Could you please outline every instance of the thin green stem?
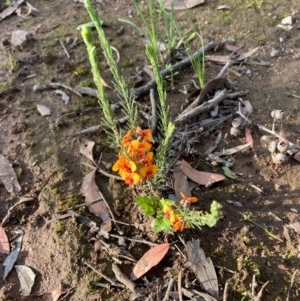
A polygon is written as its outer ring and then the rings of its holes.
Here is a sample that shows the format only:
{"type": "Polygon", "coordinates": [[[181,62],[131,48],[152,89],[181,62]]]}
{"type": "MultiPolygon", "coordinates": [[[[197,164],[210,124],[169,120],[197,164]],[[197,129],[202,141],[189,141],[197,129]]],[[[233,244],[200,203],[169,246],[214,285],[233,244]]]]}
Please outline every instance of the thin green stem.
{"type": "Polygon", "coordinates": [[[117,141],[120,146],[121,138],[118,130],[117,125],[114,114],[112,110],[109,102],[106,96],[99,69],[98,64],[96,58],[96,50],[93,44],[93,40],[91,32],[89,26],[82,26],[81,33],[83,39],[87,49],[88,56],[90,63],[93,76],[94,82],[97,88],[99,103],[103,110],[104,120],[105,125],[107,129],[105,130],[111,130],[113,135],[117,141]]]}
{"type": "Polygon", "coordinates": [[[129,90],[125,80],[121,73],[119,69],[116,61],[113,55],[112,49],[103,29],[100,19],[97,13],[91,4],[90,0],[85,0],[84,4],[88,12],[90,17],[96,28],[101,46],[105,57],[112,73],[114,79],[113,83],[116,90],[120,98],[123,109],[128,117],[128,122],[131,129],[135,128],[136,124],[137,111],[135,102],[133,94],[129,90]]]}

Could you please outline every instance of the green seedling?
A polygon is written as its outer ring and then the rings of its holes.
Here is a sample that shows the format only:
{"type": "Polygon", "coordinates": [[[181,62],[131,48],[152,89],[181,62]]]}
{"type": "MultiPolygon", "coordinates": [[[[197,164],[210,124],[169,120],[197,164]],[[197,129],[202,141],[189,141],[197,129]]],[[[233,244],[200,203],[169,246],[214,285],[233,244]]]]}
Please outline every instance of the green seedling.
{"type": "Polygon", "coordinates": [[[256,226],[260,228],[269,236],[281,242],[283,242],[283,240],[277,236],[275,235],[265,227],[259,224],[252,219],[251,219],[249,214],[241,213],[239,213],[243,216],[244,220],[250,222],[256,226]]]}

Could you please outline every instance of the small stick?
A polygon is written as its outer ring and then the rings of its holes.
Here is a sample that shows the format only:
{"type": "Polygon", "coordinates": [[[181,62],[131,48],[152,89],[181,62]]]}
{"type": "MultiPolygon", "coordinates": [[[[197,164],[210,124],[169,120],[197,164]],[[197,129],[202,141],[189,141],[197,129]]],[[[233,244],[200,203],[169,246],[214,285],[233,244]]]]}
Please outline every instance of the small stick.
{"type": "Polygon", "coordinates": [[[100,189],[99,188],[99,192],[100,196],[105,203],[109,212],[111,216],[112,221],[115,223],[115,226],[118,232],[118,233],[122,235],[123,233],[123,232],[117,223],[114,215],[106,199],[102,193],[100,189]]]}
{"type": "Polygon", "coordinates": [[[216,78],[220,78],[224,77],[228,70],[232,65],[233,63],[230,58],[229,59],[223,67],[216,77],[216,78]]]}
{"type": "Polygon", "coordinates": [[[60,38],[59,41],[68,59],[70,59],[70,57],[69,53],[64,44],[62,40],[60,38]]]}
{"type": "Polygon", "coordinates": [[[228,281],[226,281],[223,294],[223,300],[221,301],[227,301],[228,293],[228,289],[229,285],[228,281]]]}
{"type": "Polygon", "coordinates": [[[286,301],[290,301],[290,300],[292,293],[292,289],[294,284],[295,278],[297,271],[298,270],[295,270],[292,276],[290,284],[287,295],[286,301]]]}
{"type": "Polygon", "coordinates": [[[87,262],[88,261],[83,260],[83,264],[84,264],[107,281],[112,285],[118,287],[124,288],[124,285],[122,284],[120,284],[116,282],[111,278],[105,275],[99,271],[95,269],[92,265],[87,262]]]}
{"type": "Polygon", "coordinates": [[[158,244],[150,242],[150,241],[136,239],[130,238],[123,236],[121,236],[113,234],[109,234],[109,236],[116,238],[123,238],[130,241],[135,242],[146,244],[150,246],[157,246],[158,244]]]}
{"type": "MultiPolygon", "coordinates": [[[[163,78],[175,71],[183,68],[191,64],[191,62],[199,57],[204,56],[205,52],[210,51],[214,49],[216,45],[214,42],[210,42],[204,46],[198,51],[193,54],[192,55],[185,58],[179,62],[161,71],[160,73],[162,77],[163,78]]],[[[142,86],[138,88],[132,90],[132,93],[136,96],[140,96],[149,91],[150,89],[155,87],[155,80],[151,79],[149,82],[142,86]]]]}
{"type": "Polygon", "coordinates": [[[1,226],[3,226],[7,223],[11,216],[14,209],[18,206],[24,203],[29,202],[34,200],[34,198],[30,197],[24,197],[22,198],[18,201],[18,202],[8,209],[8,211],[6,215],[3,219],[1,223],[1,226]]]}
{"type": "Polygon", "coordinates": [[[155,97],[155,92],[154,88],[152,88],[150,89],[150,93],[151,111],[151,116],[152,114],[151,123],[151,131],[153,137],[157,129],[157,111],[155,97]]]}
{"type": "Polygon", "coordinates": [[[137,294],[136,288],[135,287],[135,283],[128,278],[120,269],[117,265],[113,263],[112,265],[112,269],[114,273],[117,280],[121,283],[125,285],[129,290],[135,294],[137,294]]]}
{"type": "Polygon", "coordinates": [[[81,97],[83,96],[73,88],[62,83],[58,83],[58,82],[56,83],[52,83],[41,85],[43,84],[38,84],[34,85],[33,90],[35,92],[37,92],[50,89],[55,89],[60,88],[60,87],[71,91],[77,95],[81,97]]]}
{"type": "Polygon", "coordinates": [[[165,295],[162,301],[168,301],[169,299],[170,292],[173,286],[174,282],[174,278],[171,278],[169,282],[168,287],[166,291],[165,295]]]}
{"type": "Polygon", "coordinates": [[[214,96],[214,98],[202,104],[187,112],[183,115],[182,114],[178,116],[175,120],[175,123],[177,123],[185,121],[194,117],[204,112],[209,110],[214,107],[226,98],[227,94],[225,89],[221,91],[221,92],[214,96]]]}
{"type": "Polygon", "coordinates": [[[179,301],[183,301],[182,294],[182,270],[180,270],[178,276],[178,293],[179,301]]]}

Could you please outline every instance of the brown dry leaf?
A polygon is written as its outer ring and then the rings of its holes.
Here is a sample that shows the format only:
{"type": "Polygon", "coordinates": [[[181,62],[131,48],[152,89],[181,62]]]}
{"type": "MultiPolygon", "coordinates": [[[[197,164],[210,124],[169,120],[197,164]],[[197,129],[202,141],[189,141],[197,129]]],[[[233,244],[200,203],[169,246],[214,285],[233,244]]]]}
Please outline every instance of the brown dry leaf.
{"type": "Polygon", "coordinates": [[[5,254],[9,254],[10,252],[10,248],[8,239],[4,229],[1,225],[0,228],[0,253],[5,254]]]}
{"type": "Polygon", "coordinates": [[[213,183],[221,181],[226,179],[227,178],[223,175],[214,173],[204,172],[199,171],[191,167],[186,161],[182,160],[182,162],[181,166],[184,174],[190,179],[200,185],[204,185],[207,187],[213,184],[213,183]]]}
{"type": "Polygon", "coordinates": [[[89,140],[84,138],[85,139],[80,140],[79,150],[82,155],[83,155],[90,160],[96,165],[97,165],[94,160],[93,153],[93,148],[95,144],[95,142],[89,140]]]}
{"type": "Polygon", "coordinates": [[[296,161],[300,162],[300,151],[298,151],[293,157],[296,161]]]}
{"type": "Polygon", "coordinates": [[[102,220],[101,229],[102,230],[106,232],[110,231],[112,227],[111,221],[107,207],[104,201],[99,200],[103,199],[102,194],[99,190],[99,189],[95,181],[95,176],[97,169],[96,167],[93,171],[86,175],[83,181],[81,189],[81,193],[85,196],[85,202],[87,203],[89,211],[102,220]],[[92,203],[95,202],[94,204],[92,203]]]}
{"type": "Polygon", "coordinates": [[[135,281],[136,280],[142,276],[147,272],[153,267],[155,266],[164,258],[168,251],[170,247],[170,243],[163,243],[152,248],[144,254],[136,264],[132,272],[131,276],[131,280],[135,281]]]}
{"type": "Polygon", "coordinates": [[[18,192],[22,189],[21,188],[17,179],[17,177],[9,161],[1,154],[0,155],[0,179],[3,183],[7,191],[11,193],[12,192],[18,192]]]}
{"type": "Polygon", "coordinates": [[[164,3],[164,5],[165,9],[170,10],[174,9],[175,10],[183,10],[192,8],[201,4],[205,4],[205,0],[166,0],[164,3]]]}
{"type": "Polygon", "coordinates": [[[209,61],[219,64],[224,65],[229,61],[230,57],[229,55],[206,55],[205,58],[209,61]]]}
{"type": "Polygon", "coordinates": [[[174,169],[174,176],[175,180],[174,183],[175,197],[176,201],[180,201],[182,198],[181,192],[182,193],[187,197],[191,196],[191,189],[188,182],[187,177],[188,176],[184,175],[182,170],[181,165],[177,165],[174,169]]]}
{"type": "Polygon", "coordinates": [[[187,242],[186,249],[188,259],[191,265],[192,269],[196,275],[202,287],[212,296],[217,299],[210,299],[213,300],[219,299],[218,281],[214,266],[210,258],[207,258],[203,250],[200,246],[199,240],[193,240],[187,242]]]}
{"type": "Polygon", "coordinates": [[[59,288],[51,292],[42,294],[40,295],[25,296],[21,296],[21,297],[20,301],[58,301],[62,296],[67,297],[69,294],[73,289],[74,288],[69,288],[63,289],[59,288]]]}

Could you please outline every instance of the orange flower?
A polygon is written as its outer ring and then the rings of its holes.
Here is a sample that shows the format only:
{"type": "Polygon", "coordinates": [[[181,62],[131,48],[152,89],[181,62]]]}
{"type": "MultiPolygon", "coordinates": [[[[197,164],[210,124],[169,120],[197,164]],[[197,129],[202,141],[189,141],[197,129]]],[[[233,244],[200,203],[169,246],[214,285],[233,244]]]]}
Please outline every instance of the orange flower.
{"type": "Polygon", "coordinates": [[[194,203],[198,201],[197,197],[195,197],[189,196],[191,197],[185,196],[181,191],[180,193],[182,197],[182,202],[185,204],[189,204],[194,203]]]}
{"type": "Polygon", "coordinates": [[[148,129],[143,130],[139,127],[136,128],[136,133],[142,141],[148,142],[151,143],[153,141],[151,131],[152,130],[148,129]]]}
{"type": "Polygon", "coordinates": [[[112,170],[114,171],[127,172],[127,173],[134,172],[138,169],[137,168],[136,164],[132,160],[128,160],[123,154],[119,155],[119,159],[117,161],[113,166],[112,170]]]}
{"type": "Polygon", "coordinates": [[[130,143],[132,139],[132,131],[130,130],[128,130],[126,134],[124,136],[122,140],[123,146],[128,147],[128,146],[130,143]]]}
{"type": "Polygon", "coordinates": [[[140,175],[144,178],[150,179],[151,178],[157,173],[158,169],[159,168],[155,165],[150,165],[148,166],[142,166],[139,171],[140,175]]]}
{"type": "Polygon", "coordinates": [[[130,149],[131,151],[141,153],[148,152],[150,151],[152,147],[151,143],[143,141],[141,142],[137,140],[132,140],[134,141],[131,141],[130,149]]]}
{"type": "Polygon", "coordinates": [[[124,178],[122,177],[126,184],[131,185],[129,186],[133,186],[135,184],[140,184],[142,180],[142,179],[138,173],[127,173],[129,174],[124,174],[124,178]]]}

